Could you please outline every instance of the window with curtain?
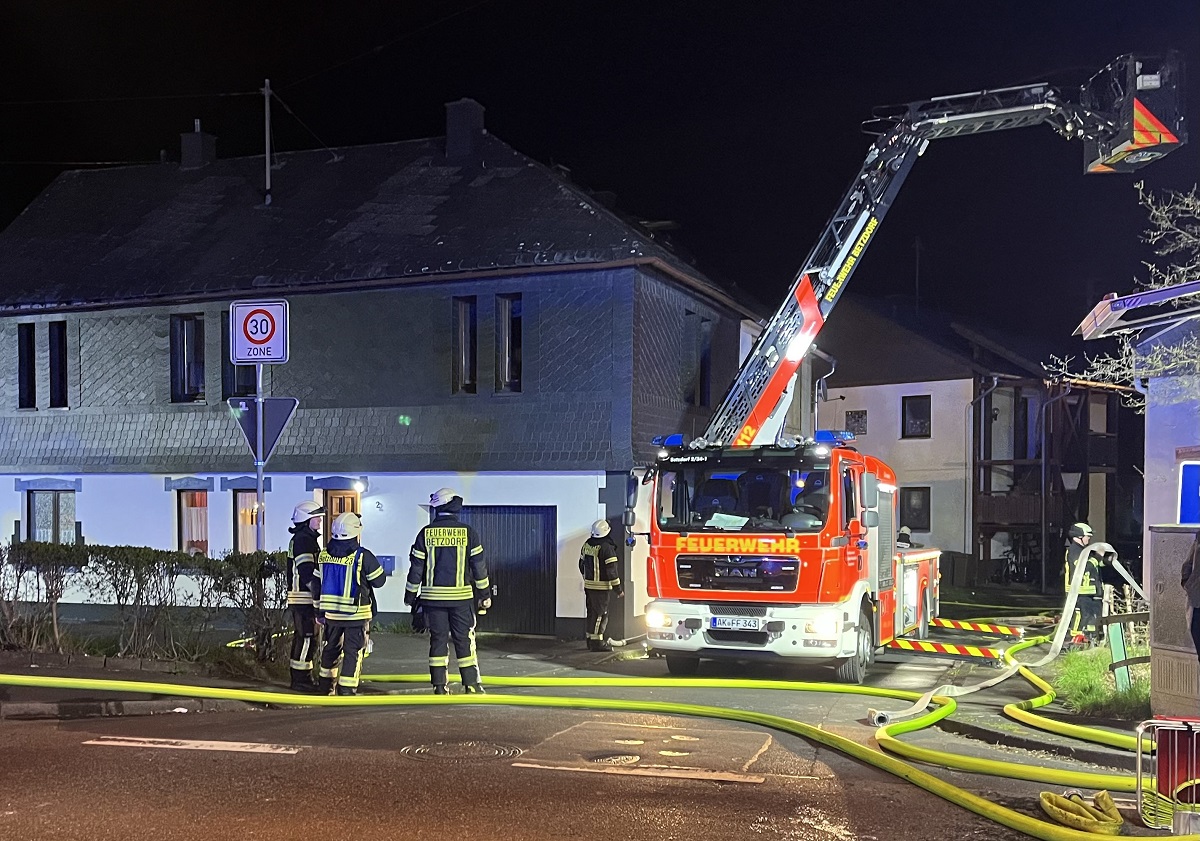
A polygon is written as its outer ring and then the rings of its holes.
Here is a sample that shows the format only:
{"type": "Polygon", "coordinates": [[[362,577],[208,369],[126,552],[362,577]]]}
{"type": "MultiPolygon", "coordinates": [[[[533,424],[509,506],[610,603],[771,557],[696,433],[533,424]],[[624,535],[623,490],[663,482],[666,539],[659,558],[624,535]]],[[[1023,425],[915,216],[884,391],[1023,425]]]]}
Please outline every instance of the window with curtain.
{"type": "Polygon", "coordinates": [[[177,491],[178,524],[178,549],[189,555],[207,555],[209,550],[208,509],[208,495],[206,491],[177,491]]]}
{"type": "Polygon", "coordinates": [[[247,553],[256,551],[257,537],[258,507],[256,490],[235,490],[233,494],[234,504],[234,544],[233,548],[235,552],[247,553]]]}
{"type": "Polygon", "coordinates": [[[47,490],[49,491],[28,491],[28,540],[51,543],[72,544],[76,543],[76,516],[74,491],[47,490]]]}

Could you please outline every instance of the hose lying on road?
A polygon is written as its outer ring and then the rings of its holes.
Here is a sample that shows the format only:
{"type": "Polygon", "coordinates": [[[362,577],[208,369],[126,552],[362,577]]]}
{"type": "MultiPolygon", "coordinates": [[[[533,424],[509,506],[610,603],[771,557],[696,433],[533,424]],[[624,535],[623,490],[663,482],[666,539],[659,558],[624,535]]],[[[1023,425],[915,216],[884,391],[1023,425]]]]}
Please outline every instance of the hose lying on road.
{"type": "MultiPolygon", "coordinates": [[[[675,702],[512,695],[448,695],[320,696],[163,683],[0,674],[0,685],[99,691],[120,691],[159,695],[238,700],[257,704],[344,707],[393,707],[441,704],[549,707],[696,716],[755,724],[791,734],[825,746],[891,774],[988,819],[1045,841],[1088,841],[1094,834],[1054,825],[1000,805],[944,781],[901,760],[815,726],[768,713],[675,702]]],[[[715,679],[494,677],[488,680],[494,686],[559,686],[687,688],[704,687],[801,690],[914,700],[920,697],[915,692],[825,683],[715,679]]],[[[1088,788],[1113,788],[1100,782],[1105,775],[1059,773],[1088,788]]],[[[375,681],[427,682],[427,675],[366,676],[375,681]]],[[[953,699],[937,697],[932,700],[939,708],[930,715],[948,716],[955,706],[953,699]]],[[[917,720],[891,726],[907,730],[917,729],[917,720]]],[[[954,755],[936,751],[924,751],[941,761],[954,755]]],[[[1200,841],[1200,835],[1178,836],[1178,840],[1200,841]]],[[[993,768],[1007,763],[977,760],[993,768]]]]}

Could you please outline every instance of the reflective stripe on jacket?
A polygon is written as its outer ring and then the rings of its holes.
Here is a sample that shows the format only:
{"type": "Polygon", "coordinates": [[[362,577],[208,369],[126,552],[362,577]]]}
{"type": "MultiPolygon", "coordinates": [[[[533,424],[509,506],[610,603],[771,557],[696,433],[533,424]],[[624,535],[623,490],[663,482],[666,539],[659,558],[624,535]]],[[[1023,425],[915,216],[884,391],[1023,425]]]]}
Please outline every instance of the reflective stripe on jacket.
{"type": "Polygon", "coordinates": [[[583,544],[579,561],[580,572],[584,579],[584,589],[601,590],[618,589],[621,585],[619,567],[619,557],[611,537],[590,538],[583,544]]]}
{"type": "MultiPolygon", "coordinates": [[[[1093,596],[1097,594],[1097,588],[1099,581],[1099,567],[1095,554],[1089,556],[1080,584],[1079,595],[1093,596]]],[[[1075,566],[1086,547],[1072,541],[1066,549],[1064,569],[1064,592],[1069,591],[1075,570],[1075,566]]]]}
{"type": "Polygon", "coordinates": [[[372,584],[382,585],[383,569],[373,554],[360,547],[344,557],[333,556],[326,550],[322,550],[319,557],[321,590],[318,607],[329,621],[358,621],[371,619],[373,615],[372,604],[372,584]]]}
{"type": "Polygon", "coordinates": [[[317,558],[321,552],[316,533],[305,524],[298,527],[289,543],[287,576],[288,580],[288,605],[297,604],[309,605],[314,604],[313,590],[317,567],[317,558]]]}
{"type": "Polygon", "coordinates": [[[460,521],[452,514],[441,514],[419,532],[410,551],[410,567],[405,588],[408,592],[419,593],[421,599],[428,601],[445,601],[466,600],[490,595],[490,583],[483,555],[484,550],[477,534],[470,526],[460,521]]]}

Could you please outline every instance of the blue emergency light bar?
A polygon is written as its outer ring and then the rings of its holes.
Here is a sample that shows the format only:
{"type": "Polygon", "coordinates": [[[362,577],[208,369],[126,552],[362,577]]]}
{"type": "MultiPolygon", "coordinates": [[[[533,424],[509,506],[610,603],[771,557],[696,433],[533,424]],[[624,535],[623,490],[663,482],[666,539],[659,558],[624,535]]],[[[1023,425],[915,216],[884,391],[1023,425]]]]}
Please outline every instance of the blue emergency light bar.
{"type": "Polygon", "coordinates": [[[683,433],[676,433],[668,436],[657,436],[651,440],[651,444],[655,446],[666,447],[683,447],[685,442],[683,433]]]}
{"type": "Polygon", "coordinates": [[[814,441],[819,443],[836,444],[844,444],[856,440],[856,436],[851,432],[847,430],[817,430],[814,435],[814,441]]]}

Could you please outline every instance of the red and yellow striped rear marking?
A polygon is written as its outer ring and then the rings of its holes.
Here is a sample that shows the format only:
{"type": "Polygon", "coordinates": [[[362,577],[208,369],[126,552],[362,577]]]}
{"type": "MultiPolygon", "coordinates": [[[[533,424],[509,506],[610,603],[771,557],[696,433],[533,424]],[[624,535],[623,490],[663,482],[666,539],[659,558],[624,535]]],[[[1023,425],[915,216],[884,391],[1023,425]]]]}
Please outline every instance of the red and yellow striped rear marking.
{"type": "Polygon", "coordinates": [[[1151,146],[1166,143],[1178,143],[1178,138],[1135,97],[1134,102],[1134,120],[1133,133],[1134,145],[1138,147],[1151,146]]]}
{"type": "Polygon", "coordinates": [[[910,651],[930,653],[938,653],[969,657],[988,659],[1001,659],[1004,653],[996,649],[973,646],[931,642],[923,640],[896,639],[889,643],[887,647],[910,651]]]}
{"type": "Polygon", "coordinates": [[[1022,628],[984,623],[977,623],[939,618],[930,619],[930,626],[1009,636],[1020,638],[1024,636],[1024,629],[1022,628]]]}

